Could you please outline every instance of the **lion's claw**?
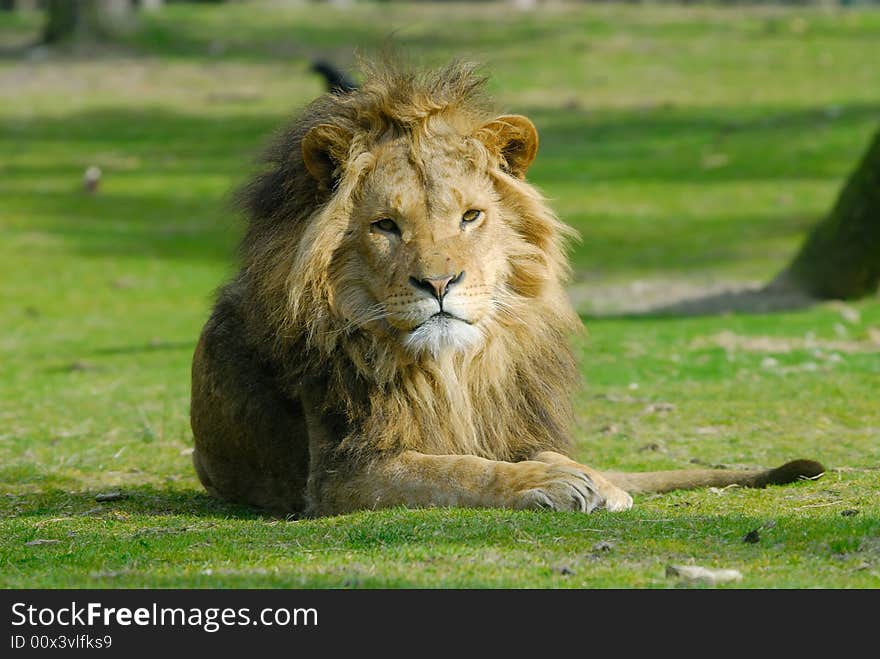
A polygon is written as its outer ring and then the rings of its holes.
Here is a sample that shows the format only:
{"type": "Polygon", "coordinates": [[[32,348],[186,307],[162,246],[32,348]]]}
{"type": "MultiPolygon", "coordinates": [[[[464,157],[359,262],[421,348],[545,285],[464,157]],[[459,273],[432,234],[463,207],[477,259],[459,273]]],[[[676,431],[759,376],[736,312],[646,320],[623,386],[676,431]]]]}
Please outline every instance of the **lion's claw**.
{"type": "Polygon", "coordinates": [[[571,511],[590,512],[604,505],[604,498],[599,495],[592,480],[585,474],[571,467],[554,465],[548,467],[542,483],[521,492],[517,507],[524,509],[546,509],[558,511],[571,511]]]}

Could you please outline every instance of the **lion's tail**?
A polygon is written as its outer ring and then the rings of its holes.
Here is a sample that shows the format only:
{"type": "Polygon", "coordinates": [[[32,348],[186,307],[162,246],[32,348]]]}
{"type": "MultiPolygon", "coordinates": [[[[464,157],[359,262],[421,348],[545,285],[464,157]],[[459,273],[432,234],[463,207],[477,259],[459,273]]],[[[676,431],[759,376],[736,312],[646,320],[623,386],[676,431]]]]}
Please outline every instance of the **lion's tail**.
{"type": "Polygon", "coordinates": [[[779,485],[801,480],[810,480],[820,478],[825,472],[823,465],[815,461],[799,459],[787,463],[774,469],[755,471],[712,469],[678,470],[634,473],[626,472],[602,472],[603,476],[622,489],[630,493],[653,492],[664,492],[679,489],[691,489],[705,487],[723,487],[734,485],[757,488],[762,488],[768,485],[779,485]]]}

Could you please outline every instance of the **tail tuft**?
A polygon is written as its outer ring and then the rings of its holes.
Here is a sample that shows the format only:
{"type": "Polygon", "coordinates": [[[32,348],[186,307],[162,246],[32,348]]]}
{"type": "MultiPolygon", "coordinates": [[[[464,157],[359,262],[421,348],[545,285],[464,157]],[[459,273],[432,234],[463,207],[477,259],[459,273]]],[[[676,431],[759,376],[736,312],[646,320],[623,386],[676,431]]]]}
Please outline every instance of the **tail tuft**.
{"type": "Polygon", "coordinates": [[[768,485],[780,485],[802,480],[814,480],[822,476],[826,471],[823,465],[817,461],[799,459],[787,463],[766,473],[758,486],[761,487],[768,485]]]}

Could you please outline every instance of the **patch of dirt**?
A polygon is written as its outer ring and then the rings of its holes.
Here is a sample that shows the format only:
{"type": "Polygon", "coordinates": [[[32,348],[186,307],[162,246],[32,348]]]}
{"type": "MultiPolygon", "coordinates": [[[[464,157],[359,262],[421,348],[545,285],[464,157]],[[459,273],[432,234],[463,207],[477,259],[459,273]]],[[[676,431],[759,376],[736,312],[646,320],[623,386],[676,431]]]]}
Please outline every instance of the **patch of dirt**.
{"type": "MultiPolygon", "coordinates": [[[[858,310],[843,302],[818,300],[792,288],[781,278],[770,284],[759,282],[658,278],[633,280],[628,282],[606,283],[587,278],[572,283],[567,290],[572,304],[579,313],[590,317],[689,316],[724,315],[734,313],[767,313],[789,311],[808,308],[820,304],[837,311],[845,324],[859,324],[861,320],[858,310]]],[[[880,346],[880,328],[868,328],[868,343],[880,346]]],[[[865,346],[859,346],[853,351],[862,351],[865,346]]],[[[852,346],[845,340],[842,344],[852,346]]]]}
{"type": "Polygon", "coordinates": [[[816,304],[816,300],[799,292],[780,286],[767,286],[758,282],[708,281],[681,279],[663,279],[659,278],[611,284],[586,281],[576,282],[568,288],[569,296],[576,310],[587,315],[602,316],[637,315],[717,315],[736,312],[759,313],[800,309],[816,304]]]}
{"type": "Polygon", "coordinates": [[[818,350],[848,353],[868,353],[880,351],[880,333],[870,333],[867,339],[859,341],[851,340],[821,340],[814,337],[796,338],[788,337],[750,336],[739,335],[729,331],[724,331],[708,337],[699,337],[690,343],[690,349],[698,349],[708,347],[719,347],[729,351],[741,350],[747,352],[752,352],[784,354],[800,350],[818,350]]]}

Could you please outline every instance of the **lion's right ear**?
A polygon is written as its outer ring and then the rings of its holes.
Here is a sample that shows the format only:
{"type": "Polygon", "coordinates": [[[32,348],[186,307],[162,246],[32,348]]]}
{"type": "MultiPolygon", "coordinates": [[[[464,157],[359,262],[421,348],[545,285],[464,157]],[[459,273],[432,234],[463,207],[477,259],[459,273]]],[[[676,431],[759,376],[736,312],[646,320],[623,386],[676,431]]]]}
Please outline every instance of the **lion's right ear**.
{"type": "Polygon", "coordinates": [[[527,170],[534,160],[537,153],[539,140],[537,131],[534,125],[527,117],[520,115],[505,115],[496,118],[480,128],[475,135],[488,149],[500,157],[504,169],[517,178],[524,178],[527,170]]]}
{"type": "Polygon", "coordinates": [[[350,134],[343,128],[328,124],[319,124],[311,128],[302,139],[301,148],[303,161],[308,172],[318,183],[321,189],[333,189],[339,166],[344,161],[347,155],[351,138],[350,134]]]}

